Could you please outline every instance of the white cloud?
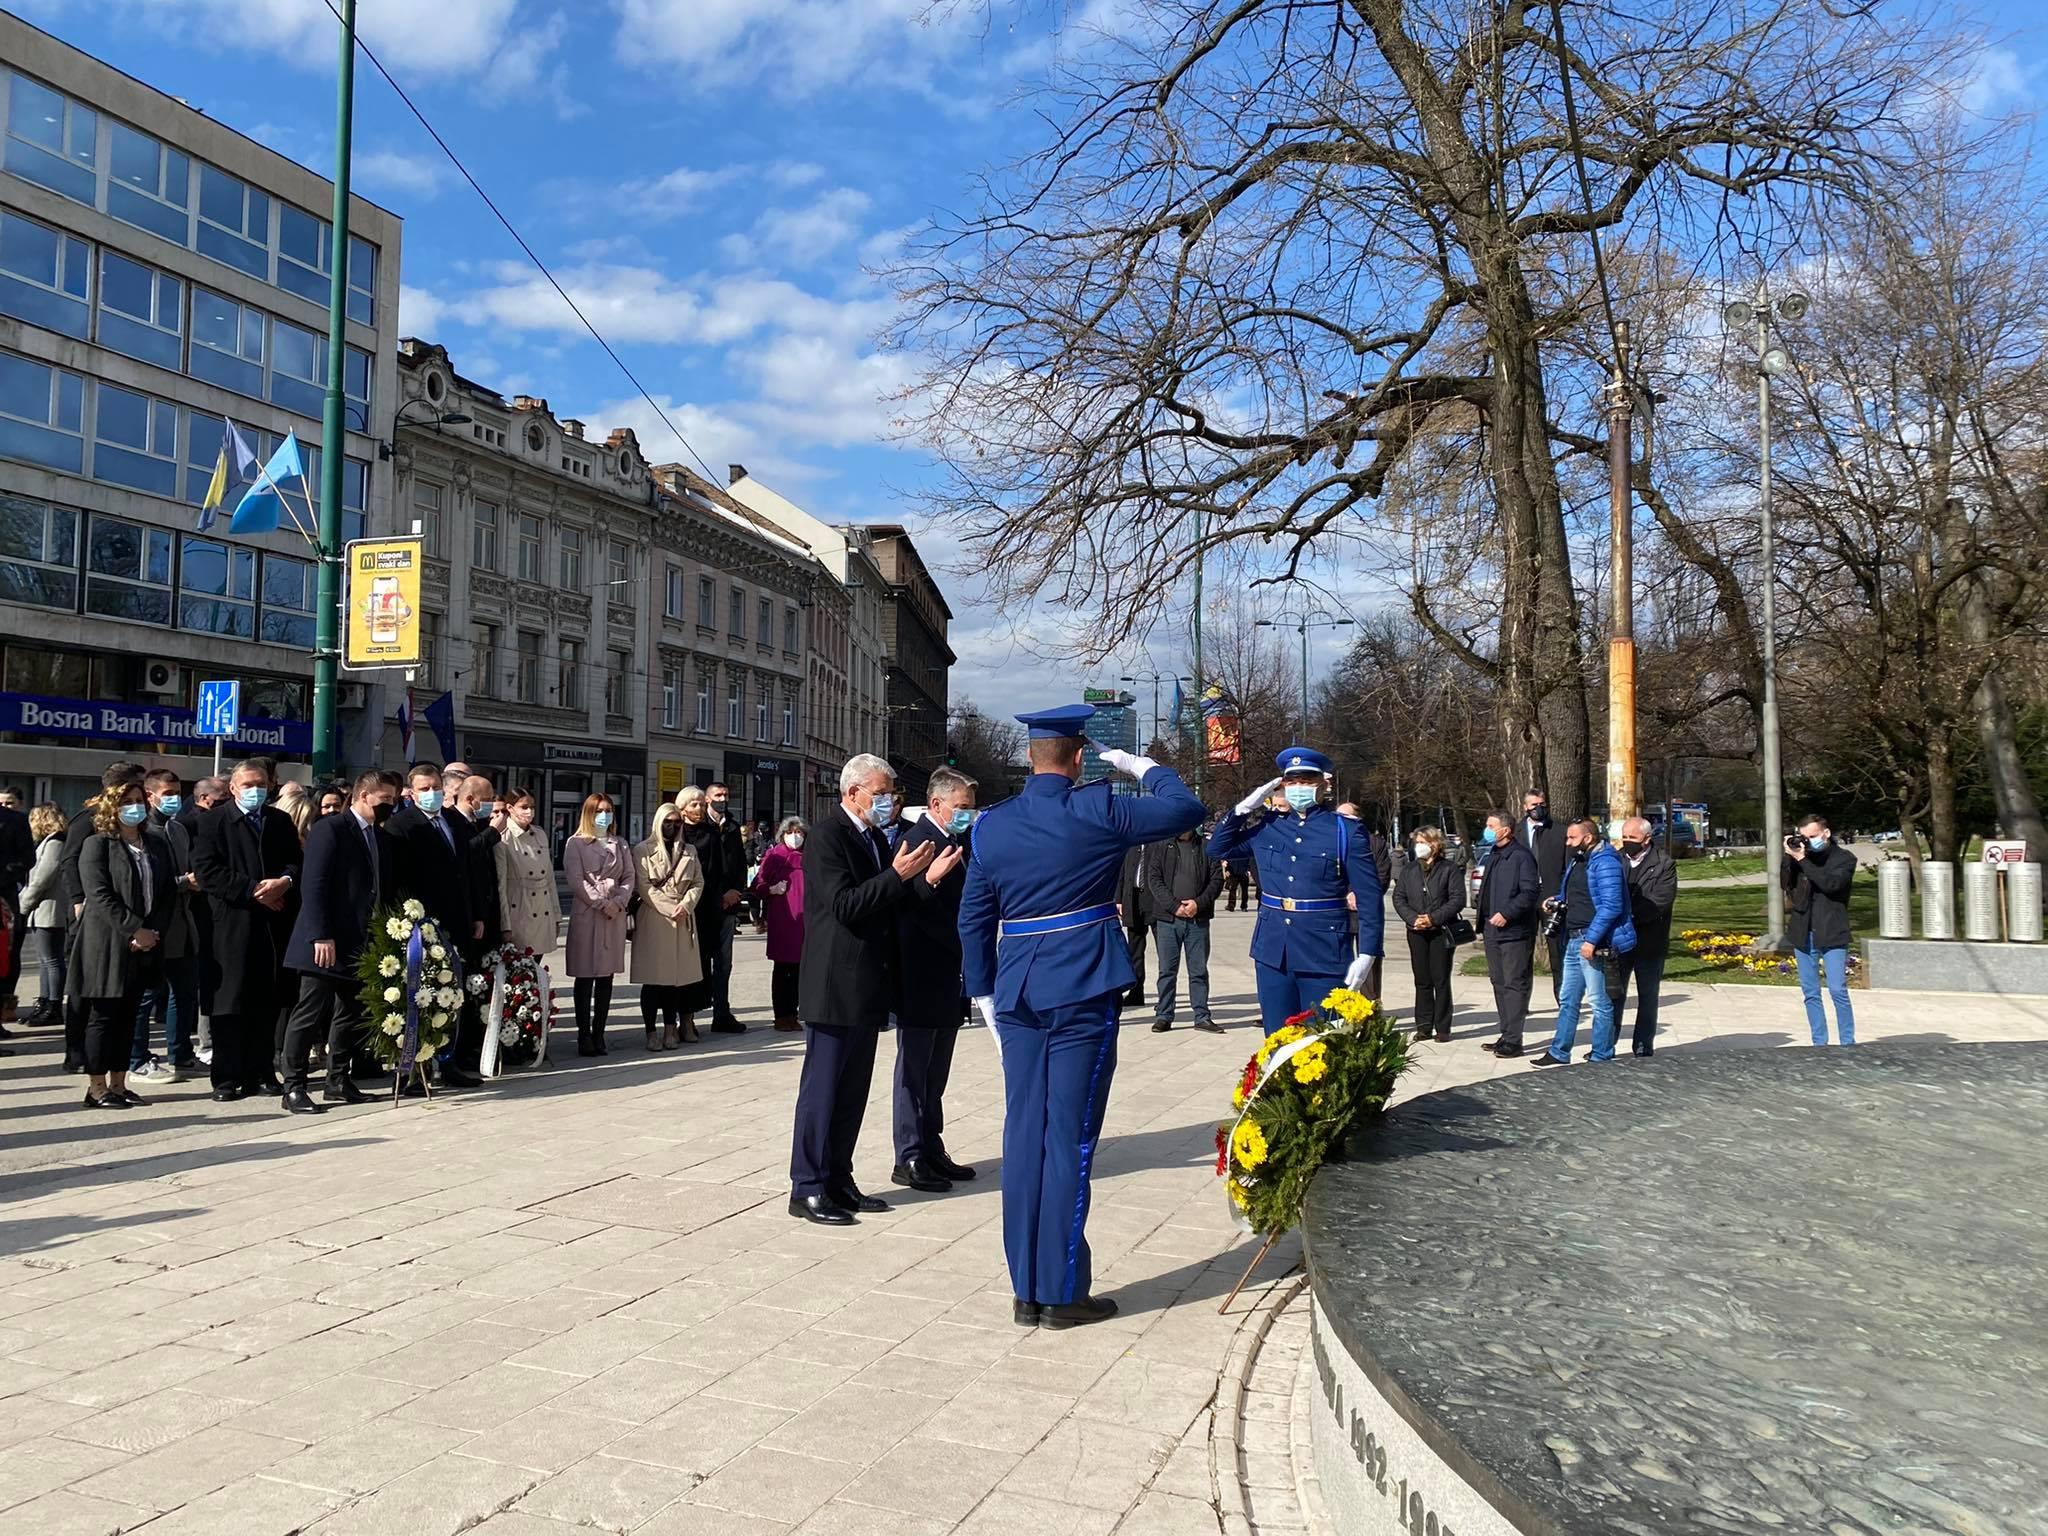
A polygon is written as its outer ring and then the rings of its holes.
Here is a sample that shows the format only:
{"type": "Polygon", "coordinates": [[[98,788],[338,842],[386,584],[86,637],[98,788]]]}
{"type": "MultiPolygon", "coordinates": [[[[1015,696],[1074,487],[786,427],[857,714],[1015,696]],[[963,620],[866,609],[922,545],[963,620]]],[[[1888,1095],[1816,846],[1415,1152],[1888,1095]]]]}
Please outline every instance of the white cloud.
{"type": "MultiPolygon", "coordinates": [[[[395,70],[430,75],[455,75],[473,72],[491,60],[512,36],[512,23],[522,0],[372,0],[360,0],[357,25],[360,38],[395,70]]],[[[216,44],[275,53],[304,68],[332,71],[339,23],[320,0],[99,0],[102,7],[171,32],[187,43],[216,44]]],[[[93,1],[77,0],[79,10],[93,1]]]]}
{"type": "Polygon", "coordinates": [[[870,205],[869,197],[856,189],[842,187],[829,191],[800,208],[769,210],[758,217],[752,233],[756,257],[776,266],[808,267],[814,265],[860,234],[861,219],[870,205]]]}
{"type": "Polygon", "coordinates": [[[433,339],[444,323],[446,312],[440,301],[429,291],[401,283],[399,294],[400,316],[399,323],[402,334],[428,339],[433,339]]]}
{"type": "Polygon", "coordinates": [[[354,155],[351,174],[355,184],[364,191],[378,190],[423,200],[435,197],[453,171],[438,157],[412,155],[394,151],[374,151],[354,155]]]}
{"type": "Polygon", "coordinates": [[[703,79],[728,84],[759,84],[778,94],[800,94],[857,79],[871,83],[886,75],[899,83],[921,83],[931,64],[979,33],[973,6],[935,7],[927,0],[613,0],[620,17],[618,48],[622,60],[648,67],[679,65],[703,79]]]}

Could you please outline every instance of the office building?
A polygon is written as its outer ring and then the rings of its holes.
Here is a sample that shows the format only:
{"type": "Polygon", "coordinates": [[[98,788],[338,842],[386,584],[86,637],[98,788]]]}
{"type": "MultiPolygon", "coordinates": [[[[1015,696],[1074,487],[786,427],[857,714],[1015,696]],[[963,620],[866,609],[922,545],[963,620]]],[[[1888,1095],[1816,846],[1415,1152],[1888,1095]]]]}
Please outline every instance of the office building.
{"type": "Polygon", "coordinates": [[[956,658],[946,639],[952,613],[907,530],[896,524],[868,525],[871,556],[885,583],[881,616],[881,635],[886,661],[887,754],[907,798],[924,800],[931,771],[945,760],[949,672],[956,658]]]}

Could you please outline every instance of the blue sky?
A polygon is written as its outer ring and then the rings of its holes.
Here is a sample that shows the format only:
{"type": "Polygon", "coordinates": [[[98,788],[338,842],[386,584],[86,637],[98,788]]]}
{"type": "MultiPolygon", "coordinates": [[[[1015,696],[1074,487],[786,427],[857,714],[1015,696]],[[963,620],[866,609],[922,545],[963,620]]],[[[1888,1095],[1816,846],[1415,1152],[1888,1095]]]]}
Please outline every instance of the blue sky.
{"type": "MultiPolygon", "coordinates": [[[[1138,0],[889,0],[359,0],[362,33],[713,467],[735,460],[830,520],[904,520],[929,467],[914,445],[896,441],[890,393],[909,378],[906,360],[877,353],[872,338],[891,312],[888,296],[865,272],[934,211],[968,204],[974,172],[1022,153],[1043,130],[1012,93],[1138,0]]],[[[356,189],[405,217],[402,319],[405,330],[444,343],[463,372],[508,393],[537,393],[596,432],[631,425],[654,459],[686,457],[670,432],[556,300],[378,76],[358,66],[356,189]]],[[[331,169],[335,21],[321,0],[5,0],[29,20],[323,172],[331,169]]],[[[955,555],[941,528],[920,533],[958,615],[955,689],[990,709],[1030,707],[1144,663],[1076,669],[1039,662],[1019,649],[970,573],[944,571],[955,555]]],[[[2001,0],[1977,11],[1989,38],[1979,79],[1985,106],[2032,106],[2048,81],[2048,33],[2028,0],[2001,0]]],[[[1157,665],[1178,660],[1162,636],[1157,665]]]]}

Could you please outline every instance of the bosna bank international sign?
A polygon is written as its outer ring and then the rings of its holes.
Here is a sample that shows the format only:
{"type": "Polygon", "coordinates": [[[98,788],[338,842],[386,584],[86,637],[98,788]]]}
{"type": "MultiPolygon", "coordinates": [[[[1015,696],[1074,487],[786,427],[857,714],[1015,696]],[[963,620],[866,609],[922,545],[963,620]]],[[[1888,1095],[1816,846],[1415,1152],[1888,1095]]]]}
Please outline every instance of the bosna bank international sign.
{"type": "MultiPolygon", "coordinates": [[[[107,703],[0,691],[0,732],[18,732],[43,736],[191,745],[194,751],[212,751],[212,739],[199,736],[195,710],[175,706],[131,703],[107,703]]],[[[243,715],[231,746],[303,758],[310,754],[313,736],[310,722],[243,715]]]]}

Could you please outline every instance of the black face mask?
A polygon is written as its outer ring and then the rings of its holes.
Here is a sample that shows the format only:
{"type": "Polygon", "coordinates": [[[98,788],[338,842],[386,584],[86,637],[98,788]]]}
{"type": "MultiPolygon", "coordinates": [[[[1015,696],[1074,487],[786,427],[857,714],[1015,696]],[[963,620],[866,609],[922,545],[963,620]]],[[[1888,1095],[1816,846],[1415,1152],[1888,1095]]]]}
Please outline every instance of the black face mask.
{"type": "Polygon", "coordinates": [[[374,825],[383,826],[394,815],[395,807],[391,802],[381,802],[371,807],[371,814],[374,825]]]}
{"type": "Polygon", "coordinates": [[[1639,855],[1646,851],[1649,846],[1647,842],[1628,840],[1624,840],[1621,845],[1622,851],[1631,857],[1639,855]]]}
{"type": "Polygon", "coordinates": [[[1527,812],[1527,819],[1532,823],[1539,826],[1548,825],[1550,818],[1547,806],[1539,806],[1527,812]]]}

